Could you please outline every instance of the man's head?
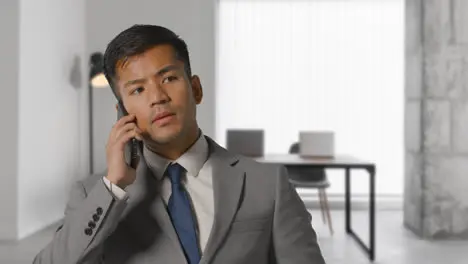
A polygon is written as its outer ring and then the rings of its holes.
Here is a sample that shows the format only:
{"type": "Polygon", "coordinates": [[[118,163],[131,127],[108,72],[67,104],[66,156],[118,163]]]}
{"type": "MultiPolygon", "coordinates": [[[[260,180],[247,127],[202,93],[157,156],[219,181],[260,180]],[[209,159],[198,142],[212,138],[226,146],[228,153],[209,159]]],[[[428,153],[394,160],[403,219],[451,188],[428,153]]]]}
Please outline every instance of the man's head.
{"type": "Polygon", "coordinates": [[[150,25],[135,25],[117,35],[109,44],[104,55],[104,71],[109,83],[117,96],[122,102],[129,114],[135,114],[138,126],[142,131],[145,138],[157,144],[166,144],[199,132],[196,120],[196,105],[200,103],[203,95],[199,77],[191,75],[190,61],[186,43],[173,32],[163,27],[150,25]]]}

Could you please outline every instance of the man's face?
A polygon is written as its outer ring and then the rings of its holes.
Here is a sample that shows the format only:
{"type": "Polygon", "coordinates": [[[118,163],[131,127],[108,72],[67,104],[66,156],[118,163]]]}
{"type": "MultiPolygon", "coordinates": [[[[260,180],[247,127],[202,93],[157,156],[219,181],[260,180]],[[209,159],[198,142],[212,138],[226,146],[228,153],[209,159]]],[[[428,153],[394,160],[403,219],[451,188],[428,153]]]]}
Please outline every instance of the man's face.
{"type": "Polygon", "coordinates": [[[145,139],[149,139],[159,144],[165,144],[184,136],[193,129],[197,129],[196,118],[196,105],[200,103],[202,98],[202,90],[198,76],[187,76],[184,67],[184,63],[176,58],[175,50],[169,45],[158,45],[139,55],[131,57],[124,63],[117,63],[117,88],[127,112],[136,115],[137,125],[142,131],[145,139]]]}

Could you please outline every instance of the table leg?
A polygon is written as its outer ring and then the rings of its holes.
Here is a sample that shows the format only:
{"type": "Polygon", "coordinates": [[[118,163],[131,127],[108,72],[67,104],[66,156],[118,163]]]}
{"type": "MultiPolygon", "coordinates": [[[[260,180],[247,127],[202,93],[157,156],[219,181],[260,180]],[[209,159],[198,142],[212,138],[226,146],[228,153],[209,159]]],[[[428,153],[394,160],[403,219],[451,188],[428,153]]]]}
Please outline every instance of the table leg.
{"type": "Polygon", "coordinates": [[[370,179],[369,206],[369,247],[364,242],[354,231],[351,226],[350,209],[351,209],[350,200],[350,174],[349,169],[346,169],[346,230],[349,235],[355,240],[368,255],[370,260],[373,261],[375,260],[375,166],[364,168],[368,171],[370,179]]]}
{"type": "Polygon", "coordinates": [[[351,197],[350,192],[351,194],[350,179],[350,168],[346,168],[345,171],[346,175],[345,176],[345,222],[346,232],[349,233],[351,232],[351,214],[350,216],[351,208],[351,197]]]}
{"type": "Polygon", "coordinates": [[[369,191],[370,198],[369,196],[370,201],[369,218],[370,228],[369,232],[370,238],[369,236],[370,247],[369,252],[371,261],[375,259],[375,167],[373,166],[368,168],[369,175],[370,179],[370,193],[369,191]]]}

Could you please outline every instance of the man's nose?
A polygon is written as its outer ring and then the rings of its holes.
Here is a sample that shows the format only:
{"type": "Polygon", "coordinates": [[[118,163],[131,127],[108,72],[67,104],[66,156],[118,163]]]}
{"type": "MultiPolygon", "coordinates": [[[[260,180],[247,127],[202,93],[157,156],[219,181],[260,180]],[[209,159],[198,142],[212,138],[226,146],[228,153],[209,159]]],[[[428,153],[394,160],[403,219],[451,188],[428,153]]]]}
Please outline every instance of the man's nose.
{"type": "Polygon", "coordinates": [[[150,85],[148,93],[149,91],[149,102],[151,106],[161,104],[167,103],[169,101],[169,97],[163,88],[156,82],[154,82],[150,85]]]}

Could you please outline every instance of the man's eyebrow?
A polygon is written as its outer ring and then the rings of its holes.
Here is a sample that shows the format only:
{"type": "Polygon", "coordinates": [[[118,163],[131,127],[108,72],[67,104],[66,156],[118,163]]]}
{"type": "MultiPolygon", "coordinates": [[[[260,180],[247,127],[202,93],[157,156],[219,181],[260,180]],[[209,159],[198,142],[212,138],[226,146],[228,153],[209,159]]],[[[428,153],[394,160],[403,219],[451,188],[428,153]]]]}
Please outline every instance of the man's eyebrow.
{"type": "Polygon", "coordinates": [[[131,85],[137,84],[141,84],[145,82],[145,79],[134,79],[136,80],[131,80],[125,83],[124,87],[126,88],[131,85]]]}
{"type": "MultiPolygon", "coordinates": [[[[174,64],[172,64],[164,67],[158,71],[157,70],[156,75],[161,76],[173,70],[177,70],[178,68],[178,66],[174,64]]],[[[145,80],[146,79],[143,78],[139,79],[131,80],[125,83],[124,87],[127,87],[131,85],[137,84],[141,84],[145,82],[145,80]]]]}
{"type": "Polygon", "coordinates": [[[173,64],[170,65],[166,66],[159,70],[159,71],[155,74],[160,76],[165,74],[170,71],[179,69],[179,67],[177,65],[173,64]]]}

